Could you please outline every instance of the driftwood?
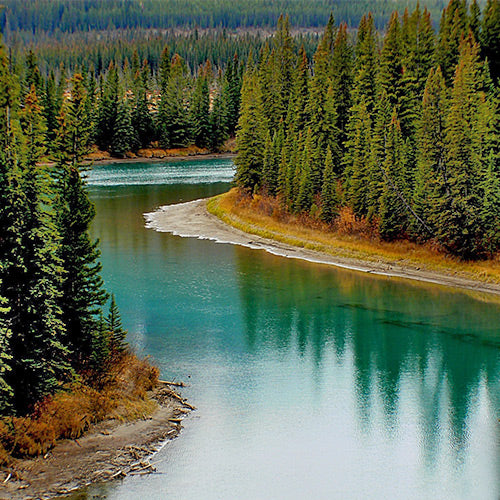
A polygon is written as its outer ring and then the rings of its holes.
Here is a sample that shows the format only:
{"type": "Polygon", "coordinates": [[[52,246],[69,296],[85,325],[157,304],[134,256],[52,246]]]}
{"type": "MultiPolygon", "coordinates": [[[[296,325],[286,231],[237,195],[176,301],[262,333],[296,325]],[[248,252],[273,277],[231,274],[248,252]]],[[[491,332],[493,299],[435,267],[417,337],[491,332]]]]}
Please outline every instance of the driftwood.
{"type": "Polygon", "coordinates": [[[186,387],[186,385],[182,382],[166,381],[162,380],[158,380],[158,383],[165,385],[179,387],[186,387]]]}

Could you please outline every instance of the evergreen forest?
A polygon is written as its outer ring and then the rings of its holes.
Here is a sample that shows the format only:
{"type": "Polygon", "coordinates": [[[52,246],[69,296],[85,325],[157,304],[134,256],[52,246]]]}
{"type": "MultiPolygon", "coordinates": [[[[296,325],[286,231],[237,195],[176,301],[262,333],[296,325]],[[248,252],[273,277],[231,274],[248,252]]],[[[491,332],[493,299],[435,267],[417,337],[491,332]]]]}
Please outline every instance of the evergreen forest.
{"type": "Polygon", "coordinates": [[[362,17],[355,37],[350,37],[347,24],[336,25],[331,16],[312,59],[293,40],[286,20],[281,19],[274,39],[248,61],[242,87],[241,108],[237,137],[237,184],[243,189],[275,196],[288,212],[311,216],[334,226],[350,215],[369,226],[372,233],[385,240],[404,238],[434,243],[446,252],[464,259],[476,259],[497,254],[500,243],[500,145],[499,141],[500,1],[489,0],[482,10],[475,1],[467,5],[463,0],[452,0],[443,11],[438,32],[434,31],[429,10],[418,6],[411,12],[393,13],[383,34],[377,30],[371,13],[362,17]]]}
{"type": "Polygon", "coordinates": [[[2,23],[8,42],[0,50],[0,413],[27,414],[41,398],[86,373],[99,373],[126,348],[116,304],[112,298],[109,314],[104,311],[109,298],[100,275],[99,248],[88,232],[95,214],[85,182],[85,158],[94,146],[117,157],[152,146],[175,148],[193,146],[219,152],[229,138],[236,137],[236,184],[244,191],[272,196],[285,211],[334,226],[346,216],[354,217],[383,240],[408,239],[436,244],[441,250],[465,260],[496,256],[500,243],[500,126],[499,97],[500,61],[500,0],[489,0],[484,4],[453,0],[443,9],[437,31],[428,8],[419,6],[385,15],[384,8],[369,14],[372,3],[286,2],[291,16],[277,16],[284,4],[242,3],[242,10],[230,17],[231,5],[218,1],[220,11],[201,1],[199,19],[183,3],[169,2],[36,0],[30,3],[6,0],[2,23]],[[140,30],[183,25],[242,27],[275,23],[278,30],[271,36],[248,33],[232,35],[223,30],[154,34],[140,30]],[[321,34],[292,34],[291,25],[326,26],[321,34]],[[111,30],[100,39],[90,33],[96,29],[111,30]],[[31,34],[32,44],[25,49],[22,41],[31,34]],[[161,12],[172,3],[168,19],[161,12]],[[256,17],[244,14],[247,7],[256,17]]]}
{"type": "MultiPolygon", "coordinates": [[[[287,12],[294,27],[324,27],[331,12],[339,22],[345,22],[351,27],[355,28],[364,14],[371,10],[374,14],[375,27],[383,28],[392,10],[404,10],[409,4],[407,0],[396,0],[389,2],[382,0],[361,0],[357,2],[325,0],[279,0],[271,2],[263,0],[247,0],[238,2],[237,6],[227,0],[41,0],[4,0],[5,9],[0,20],[0,26],[4,33],[20,32],[28,39],[41,33],[47,33],[133,29],[208,28],[274,28],[281,13],[287,12]]],[[[442,0],[431,0],[425,4],[437,18],[445,4],[442,0]]]]}
{"type": "MultiPolygon", "coordinates": [[[[103,310],[108,299],[100,273],[98,242],[90,238],[89,229],[96,211],[88,196],[82,159],[87,152],[91,130],[89,118],[89,96],[83,76],[77,73],[73,74],[55,115],[47,115],[46,98],[35,66],[30,66],[29,79],[23,79],[12,72],[4,46],[0,50],[0,372],[0,415],[24,415],[32,411],[41,398],[67,387],[68,383],[83,380],[99,381],[110,365],[126,351],[125,336],[114,299],[107,315],[103,310]],[[47,156],[49,137],[51,163],[40,162],[47,156]]],[[[1,424],[2,443],[9,430],[1,424]]],[[[0,453],[0,463],[5,457],[0,453]]]]}

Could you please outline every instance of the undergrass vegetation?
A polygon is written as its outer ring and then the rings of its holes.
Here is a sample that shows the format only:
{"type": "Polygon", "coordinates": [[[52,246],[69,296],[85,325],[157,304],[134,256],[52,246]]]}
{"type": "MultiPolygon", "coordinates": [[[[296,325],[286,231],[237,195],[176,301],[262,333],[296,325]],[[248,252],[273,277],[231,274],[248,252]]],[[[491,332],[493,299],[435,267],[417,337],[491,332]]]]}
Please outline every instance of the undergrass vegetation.
{"type": "Polygon", "coordinates": [[[111,364],[108,370],[99,374],[91,372],[82,375],[79,381],[63,386],[60,391],[38,403],[30,415],[23,417],[6,416],[0,420],[0,466],[10,465],[13,458],[21,458],[42,455],[52,448],[59,439],[77,439],[94,424],[109,419],[124,421],[134,420],[148,416],[156,409],[157,405],[147,394],[157,385],[159,372],[157,368],[151,365],[147,359],[140,359],[132,353],[126,352],[111,364]]]}
{"type": "Polygon", "coordinates": [[[349,209],[343,208],[331,226],[309,216],[301,215],[292,215],[282,208],[278,198],[261,195],[250,195],[239,189],[234,188],[228,192],[210,199],[207,204],[208,211],[234,227],[249,233],[299,247],[324,252],[337,257],[402,266],[455,275],[488,283],[500,283],[500,259],[498,255],[493,259],[478,261],[464,261],[446,254],[439,246],[431,242],[425,244],[404,240],[390,242],[381,240],[373,225],[367,221],[355,217],[349,209]]]}

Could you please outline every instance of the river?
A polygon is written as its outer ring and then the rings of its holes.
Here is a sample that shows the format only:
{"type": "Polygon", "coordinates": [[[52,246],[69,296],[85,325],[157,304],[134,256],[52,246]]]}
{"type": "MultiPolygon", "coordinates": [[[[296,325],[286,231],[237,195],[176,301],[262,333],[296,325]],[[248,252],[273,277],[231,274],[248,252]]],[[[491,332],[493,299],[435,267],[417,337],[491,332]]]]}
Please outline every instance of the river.
{"type": "Polygon", "coordinates": [[[150,355],[160,368],[163,378],[183,380],[190,385],[182,392],[198,409],[185,420],[181,436],[168,444],[154,457],[158,473],[93,487],[82,497],[120,499],[493,499],[500,498],[500,305],[469,293],[408,281],[387,279],[286,258],[236,246],[174,236],[145,228],[143,214],[159,206],[214,195],[228,189],[233,172],[230,159],[170,163],[118,164],[94,167],[89,180],[91,196],[98,210],[92,232],[101,239],[103,274],[107,289],[115,294],[131,344],[139,353],[150,355]]]}

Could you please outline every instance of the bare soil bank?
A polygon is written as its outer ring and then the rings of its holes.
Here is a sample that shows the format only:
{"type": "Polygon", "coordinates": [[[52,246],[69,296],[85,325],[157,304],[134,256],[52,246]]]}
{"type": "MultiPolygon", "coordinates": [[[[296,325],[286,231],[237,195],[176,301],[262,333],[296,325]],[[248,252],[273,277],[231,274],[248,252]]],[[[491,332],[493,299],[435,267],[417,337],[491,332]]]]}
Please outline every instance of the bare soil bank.
{"type": "Polygon", "coordinates": [[[66,494],[74,490],[93,483],[122,478],[128,474],[146,474],[154,471],[154,467],[147,459],[163,445],[166,441],[177,437],[182,427],[181,422],[183,418],[193,408],[167,386],[162,385],[150,396],[158,402],[158,409],[151,415],[143,419],[127,423],[112,420],[99,423],[82,437],[76,440],[66,440],[59,443],[45,456],[33,459],[19,460],[12,469],[0,472],[0,498],[12,500],[34,498],[47,499],[66,494]]]}
{"type": "MultiPolygon", "coordinates": [[[[368,261],[359,259],[340,256],[289,244],[245,232],[224,222],[207,210],[207,199],[173,205],[165,206],[150,214],[145,214],[147,226],[161,232],[166,232],[181,236],[212,240],[222,243],[228,243],[240,245],[255,249],[261,249],[273,254],[285,257],[299,259],[387,277],[408,279],[475,291],[500,295],[500,284],[484,282],[461,276],[453,272],[448,273],[424,269],[420,266],[404,265],[393,262],[372,260],[368,261]]],[[[255,227],[256,233],[259,228],[255,227]]]]}

